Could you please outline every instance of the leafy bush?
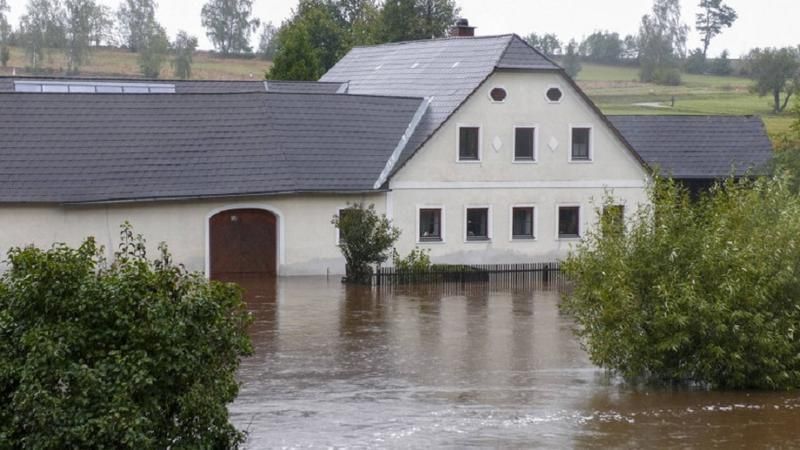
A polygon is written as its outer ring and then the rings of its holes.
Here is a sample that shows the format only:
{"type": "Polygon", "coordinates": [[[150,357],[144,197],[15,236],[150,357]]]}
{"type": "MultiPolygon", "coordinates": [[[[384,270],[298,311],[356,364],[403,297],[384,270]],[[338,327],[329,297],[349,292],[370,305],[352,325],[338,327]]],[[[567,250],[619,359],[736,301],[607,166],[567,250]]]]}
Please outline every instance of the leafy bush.
{"type": "Polygon", "coordinates": [[[685,61],[684,66],[686,72],[692,74],[704,74],[707,70],[707,63],[706,58],[701,49],[696,49],[691,51],[685,61]]]}
{"type": "Polygon", "coordinates": [[[679,69],[675,68],[662,68],[658,67],[653,73],[652,82],[660,85],[677,86],[681,84],[682,80],[681,74],[679,69]]]}
{"type": "Polygon", "coordinates": [[[384,215],[379,216],[375,211],[374,204],[366,208],[362,203],[357,203],[341,211],[339,215],[333,217],[332,222],[339,230],[340,239],[339,246],[346,261],[346,276],[345,281],[353,283],[370,284],[373,271],[372,265],[380,264],[388,259],[390,250],[398,239],[400,235],[400,230],[392,225],[390,220],[384,215]]]}
{"type": "Polygon", "coordinates": [[[800,203],[800,197],[793,193],[784,177],[751,181],[728,181],[713,188],[711,193],[693,202],[685,191],[673,182],[659,181],[650,193],[651,206],[641,208],[625,233],[592,233],[567,260],[564,269],[575,282],[575,288],[563,305],[574,315],[580,335],[594,363],[632,379],[671,382],[693,382],[719,388],[800,388],[800,203]]]}
{"type": "Polygon", "coordinates": [[[157,261],[147,261],[142,236],[134,237],[129,225],[123,228],[123,242],[112,265],[103,261],[93,239],[86,240],[77,250],[60,244],[44,251],[33,247],[12,249],[8,255],[9,268],[0,281],[0,447],[50,449],[75,448],[230,448],[238,445],[244,436],[229,423],[227,407],[239,390],[234,376],[241,358],[252,350],[246,330],[249,319],[238,287],[208,281],[173,264],[164,245],[157,261]]]}
{"type": "Polygon", "coordinates": [[[430,258],[430,250],[415,248],[405,258],[401,258],[397,252],[395,251],[393,258],[393,266],[399,271],[423,272],[429,270],[432,266],[430,258]]]}

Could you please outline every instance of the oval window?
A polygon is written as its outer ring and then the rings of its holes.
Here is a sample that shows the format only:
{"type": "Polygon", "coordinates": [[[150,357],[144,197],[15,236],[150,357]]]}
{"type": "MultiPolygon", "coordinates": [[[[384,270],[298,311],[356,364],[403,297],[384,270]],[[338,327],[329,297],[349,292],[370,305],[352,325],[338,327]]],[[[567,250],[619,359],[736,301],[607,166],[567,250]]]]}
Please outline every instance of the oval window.
{"type": "Polygon", "coordinates": [[[507,95],[507,93],[505,89],[501,88],[495,88],[491,90],[490,95],[491,99],[495,102],[502,102],[506,99],[507,95]]]}
{"type": "Polygon", "coordinates": [[[547,99],[551,102],[558,102],[562,99],[563,95],[563,94],[560,88],[558,88],[554,87],[547,90],[546,95],[547,99]]]}

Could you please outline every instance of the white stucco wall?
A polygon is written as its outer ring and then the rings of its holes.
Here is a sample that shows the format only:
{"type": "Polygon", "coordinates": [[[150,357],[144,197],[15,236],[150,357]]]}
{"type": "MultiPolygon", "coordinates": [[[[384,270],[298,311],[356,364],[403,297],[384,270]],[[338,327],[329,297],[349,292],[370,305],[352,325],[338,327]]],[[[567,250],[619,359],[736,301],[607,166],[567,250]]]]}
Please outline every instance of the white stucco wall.
{"type": "Polygon", "coordinates": [[[278,232],[279,274],[284,275],[319,275],[344,273],[344,263],[337,245],[337,233],[331,222],[332,216],[349,203],[360,201],[375,205],[378,211],[385,212],[385,193],[371,195],[283,196],[246,199],[144,203],[78,207],[44,206],[3,206],[0,211],[0,261],[11,247],[33,244],[42,247],[48,247],[57,241],[76,246],[89,236],[93,236],[99,244],[105,246],[107,256],[111,256],[119,243],[119,227],[126,219],[133,225],[136,233],[143,234],[148,243],[148,250],[154,257],[159,242],[167,242],[176,262],[182,263],[192,270],[205,270],[207,258],[207,226],[209,217],[220,210],[244,208],[258,208],[270,210],[278,216],[278,232]]]}
{"type": "Polygon", "coordinates": [[[557,238],[557,209],[559,205],[581,205],[581,230],[584,234],[596,221],[596,209],[607,194],[626,206],[626,213],[629,217],[639,205],[647,201],[645,187],[648,180],[647,172],[593,109],[557,73],[499,72],[494,74],[399,172],[391,181],[390,211],[395,222],[404,232],[397,250],[403,255],[415,247],[430,249],[435,262],[506,263],[555,260],[564,257],[575,240],[557,238]],[[440,243],[419,243],[417,208],[440,207],[444,208],[445,240],[440,243]],[[469,206],[491,206],[491,242],[465,242],[465,208],[469,206]],[[511,241],[511,208],[516,205],[534,206],[536,211],[535,241],[511,241]],[[513,161],[515,126],[535,126],[537,130],[537,162],[518,163],[513,161]],[[457,162],[459,125],[481,127],[481,162],[457,162]],[[571,126],[590,126],[592,130],[593,157],[591,162],[569,162],[571,126]],[[491,102],[489,92],[496,87],[505,88],[509,97],[502,103],[491,102]],[[544,94],[551,87],[560,87],[564,95],[559,103],[548,102],[544,94]]]}

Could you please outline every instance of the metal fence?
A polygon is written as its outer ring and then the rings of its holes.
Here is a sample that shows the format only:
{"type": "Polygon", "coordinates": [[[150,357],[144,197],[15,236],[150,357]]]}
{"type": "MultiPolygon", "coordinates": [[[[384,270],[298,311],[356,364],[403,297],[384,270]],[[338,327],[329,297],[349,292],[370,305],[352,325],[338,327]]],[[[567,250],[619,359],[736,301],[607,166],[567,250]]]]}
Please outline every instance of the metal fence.
{"type": "Polygon", "coordinates": [[[487,285],[493,287],[513,287],[522,285],[546,283],[553,281],[562,281],[563,277],[559,262],[542,263],[511,264],[489,265],[434,265],[427,269],[411,270],[399,270],[395,268],[379,268],[373,278],[375,286],[427,285],[452,284],[458,285],[477,284],[487,285]]]}

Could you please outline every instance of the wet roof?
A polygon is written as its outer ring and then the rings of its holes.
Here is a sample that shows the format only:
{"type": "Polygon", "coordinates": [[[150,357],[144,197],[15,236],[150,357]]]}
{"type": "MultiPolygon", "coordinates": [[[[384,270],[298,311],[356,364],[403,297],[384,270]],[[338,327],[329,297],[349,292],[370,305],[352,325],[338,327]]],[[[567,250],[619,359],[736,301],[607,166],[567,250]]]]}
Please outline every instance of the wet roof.
{"type": "Polygon", "coordinates": [[[710,179],[726,177],[732,175],[741,176],[754,169],[758,174],[772,158],[772,146],[761,119],[753,116],[677,116],[673,115],[659,116],[626,115],[607,117],[651,168],[658,170],[662,175],[685,179],[710,179]]]}
{"type": "Polygon", "coordinates": [[[310,192],[370,191],[424,100],[412,98],[325,94],[283,94],[279,93],[144,95],[95,94],[10,94],[0,94],[0,162],[0,202],[39,202],[70,203],[310,192]]]}

